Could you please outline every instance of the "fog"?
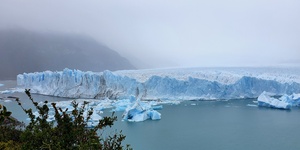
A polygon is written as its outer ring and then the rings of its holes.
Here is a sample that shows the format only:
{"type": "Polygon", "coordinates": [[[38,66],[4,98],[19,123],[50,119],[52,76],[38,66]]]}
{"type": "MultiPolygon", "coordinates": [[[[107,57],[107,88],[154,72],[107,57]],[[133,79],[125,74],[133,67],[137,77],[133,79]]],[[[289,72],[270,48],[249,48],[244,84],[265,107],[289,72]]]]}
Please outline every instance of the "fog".
{"type": "Polygon", "coordinates": [[[124,1],[108,0],[91,0],[87,1],[71,0],[1,0],[0,5],[0,28],[22,28],[39,31],[73,33],[87,35],[106,45],[131,61],[133,65],[139,68],[180,67],[243,66],[300,66],[300,0],[253,0],[249,1],[239,0],[175,0],[169,1],[153,0],[149,1],[143,0],[128,0],[124,1]]]}

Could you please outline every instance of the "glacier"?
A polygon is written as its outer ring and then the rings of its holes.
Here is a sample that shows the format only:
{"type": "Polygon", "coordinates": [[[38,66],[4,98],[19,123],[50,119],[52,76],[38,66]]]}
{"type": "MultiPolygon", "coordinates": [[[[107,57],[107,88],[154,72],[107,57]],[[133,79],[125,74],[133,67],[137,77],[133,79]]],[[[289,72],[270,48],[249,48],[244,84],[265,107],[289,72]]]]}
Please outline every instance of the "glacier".
{"type": "Polygon", "coordinates": [[[102,72],[85,72],[78,70],[72,70],[67,68],[62,71],[49,71],[30,73],[25,73],[17,75],[17,83],[19,88],[28,88],[34,93],[54,96],[74,98],[111,99],[129,99],[131,95],[136,95],[142,100],[205,100],[228,99],[256,98],[264,91],[278,95],[300,93],[300,68],[192,68],[170,69],[127,70],[118,71],[112,72],[107,70],[102,72]]]}

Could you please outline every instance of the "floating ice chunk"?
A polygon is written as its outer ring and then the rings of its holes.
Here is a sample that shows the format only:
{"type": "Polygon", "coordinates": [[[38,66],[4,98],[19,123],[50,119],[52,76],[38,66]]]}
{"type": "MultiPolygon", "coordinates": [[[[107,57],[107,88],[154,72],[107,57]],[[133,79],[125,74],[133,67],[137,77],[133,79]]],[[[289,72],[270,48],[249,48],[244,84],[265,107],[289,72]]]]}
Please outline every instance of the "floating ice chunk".
{"type": "Polygon", "coordinates": [[[155,110],[152,109],[150,104],[148,103],[142,103],[138,98],[133,105],[128,107],[127,108],[125,111],[123,115],[123,120],[126,120],[132,122],[137,122],[144,121],[148,119],[154,120],[158,120],[161,119],[161,114],[155,110]]]}
{"type": "Polygon", "coordinates": [[[293,101],[291,97],[288,95],[285,94],[283,95],[278,99],[284,102],[286,102],[292,105],[293,105],[293,101]]]}
{"type": "Polygon", "coordinates": [[[247,106],[252,107],[257,107],[257,105],[253,104],[247,104],[247,106]]]}
{"type": "Polygon", "coordinates": [[[294,100],[300,100],[300,93],[298,94],[294,94],[296,93],[292,94],[293,101],[294,100]]]}
{"type": "Polygon", "coordinates": [[[4,86],[5,85],[0,83],[0,86],[4,86]]]}
{"type": "Polygon", "coordinates": [[[99,122],[87,122],[87,126],[88,128],[92,128],[97,126],[99,122]]]}
{"type": "Polygon", "coordinates": [[[155,105],[157,106],[152,106],[152,109],[155,110],[162,110],[163,108],[163,106],[161,105],[155,105]]]}
{"type": "Polygon", "coordinates": [[[130,109],[128,112],[128,114],[125,120],[127,120],[131,122],[138,122],[147,120],[148,118],[147,112],[145,110],[135,109],[130,109]]]}
{"type": "Polygon", "coordinates": [[[291,109],[291,104],[289,102],[281,100],[282,99],[277,99],[270,96],[267,92],[263,92],[258,98],[258,106],[267,107],[282,109],[291,109]]]}
{"type": "Polygon", "coordinates": [[[33,114],[36,118],[40,116],[40,114],[36,111],[34,112],[33,113],[33,114]]]}
{"type": "MultiPolygon", "coordinates": [[[[98,101],[88,101],[87,99],[87,102],[89,102],[86,106],[85,110],[84,108],[83,116],[85,120],[87,119],[89,111],[90,110],[92,109],[93,113],[90,117],[89,121],[88,119],[87,122],[87,127],[95,127],[99,122],[99,120],[103,119],[102,116],[99,115],[104,112],[97,108],[100,108],[99,103],[98,101]]],[[[61,101],[59,102],[55,102],[57,108],[61,108],[63,111],[67,111],[68,114],[70,114],[74,109],[73,105],[73,101],[61,101]]],[[[54,118],[55,112],[55,111],[51,104],[48,104],[49,110],[49,115],[47,119],[48,123],[49,122],[55,121],[55,116],[54,118]]],[[[78,104],[78,109],[80,109],[82,107],[85,100],[81,100],[76,101],[78,104]]],[[[36,118],[40,116],[40,115],[37,110],[33,114],[36,118]]],[[[41,102],[37,105],[41,106],[45,103],[41,102]]],[[[104,101],[104,105],[106,105],[105,103],[104,101]]],[[[29,118],[26,120],[30,120],[29,118]]],[[[103,108],[102,105],[101,108],[103,108]]]]}
{"type": "Polygon", "coordinates": [[[296,94],[288,95],[285,94],[279,98],[281,100],[288,103],[293,106],[300,106],[300,94],[296,94]]]}
{"type": "Polygon", "coordinates": [[[123,119],[131,122],[139,122],[144,121],[148,119],[153,120],[157,120],[161,119],[161,114],[158,112],[154,110],[146,110],[134,109],[130,109],[127,114],[123,119]]]}
{"type": "Polygon", "coordinates": [[[91,119],[94,121],[98,121],[102,119],[102,116],[98,115],[103,112],[95,110],[94,111],[93,109],[93,114],[91,115],[91,119]]]}
{"type": "Polygon", "coordinates": [[[148,110],[148,114],[151,120],[157,120],[161,119],[161,114],[158,112],[154,110],[148,110]]]}
{"type": "Polygon", "coordinates": [[[119,106],[112,110],[113,111],[118,111],[116,112],[125,111],[127,107],[127,106],[119,106]]]}
{"type": "Polygon", "coordinates": [[[5,91],[0,91],[0,94],[10,94],[14,92],[10,90],[3,90],[5,91]]]}
{"type": "Polygon", "coordinates": [[[95,110],[101,111],[105,109],[107,107],[104,106],[100,103],[97,104],[97,105],[93,107],[95,110]]]}
{"type": "Polygon", "coordinates": [[[134,103],[136,100],[135,96],[131,95],[130,94],[130,98],[129,98],[131,103],[134,103]]]}
{"type": "Polygon", "coordinates": [[[8,90],[0,91],[0,94],[10,94],[18,92],[24,92],[25,90],[24,89],[16,88],[17,89],[12,89],[8,90]]]}
{"type": "Polygon", "coordinates": [[[113,104],[112,104],[115,108],[111,111],[125,111],[128,106],[131,105],[133,105],[131,104],[135,102],[132,102],[132,99],[122,99],[124,100],[119,100],[117,101],[113,104]]]}
{"type": "MultiPolygon", "coordinates": [[[[83,116],[86,120],[88,115],[89,110],[93,109],[93,114],[91,115],[87,125],[88,127],[92,127],[98,124],[99,120],[103,119],[101,115],[103,109],[112,108],[113,108],[112,111],[124,111],[125,115],[127,116],[122,119],[134,122],[136,122],[143,121],[148,119],[152,120],[156,120],[161,119],[161,114],[155,110],[161,110],[164,107],[161,105],[156,105],[161,103],[160,102],[154,101],[146,101],[134,100],[137,99],[133,96],[132,96],[128,98],[130,99],[114,100],[105,99],[103,100],[81,99],[79,99],[75,100],[78,105],[78,109],[82,108],[84,102],[87,102],[86,106],[83,113],[83,116]]],[[[57,108],[61,108],[63,111],[67,111],[68,114],[71,114],[74,109],[73,104],[73,100],[68,100],[70,101],[63,101],[55,102],[57,108]]],[[[46,121],[55,121],[55,111],[53,107],[50,103],[48,103],[49,111],[49,117],[46,121]]],[[[34,114],[37,118],[39,116],[38,112],[34,112],[34,114]]],[[[37,105],[41,106],[45,103],[41,102],[37,105]]],[[[161,104],[166,104],[167,101],[165,101],[161,104]]],[[[169,101],[169,102],[173,103],[175,101],[169,101]]]]}
{"type": "Polygon", "coordinates": [[[157,104],[172,104],[177,105],[181,103],[183,101],[177,100],[165,100],[157,102],[157,104]]]}
{"type": "Polygon", "coordinates": [[[12,100],[4,100],[5,104],[6,103],[12,102],[12,100]]]}

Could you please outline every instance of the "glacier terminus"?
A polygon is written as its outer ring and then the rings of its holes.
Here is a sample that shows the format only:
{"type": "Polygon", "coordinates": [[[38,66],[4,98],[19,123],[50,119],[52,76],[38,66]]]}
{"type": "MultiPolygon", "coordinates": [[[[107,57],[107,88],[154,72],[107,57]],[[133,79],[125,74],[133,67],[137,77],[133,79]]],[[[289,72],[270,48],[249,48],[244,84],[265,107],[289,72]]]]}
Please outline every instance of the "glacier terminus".
{"type": "Polygon", "coordinates": [[[96,72],[85,72],[78,70],[65,69],[61,71],[54,72],[50,71],[30,73],[25,73],[17,75],[17,81],[18,87],[25,88],[30,88],[33,93],[63,97],[76,98],[88,98],[101,99],[105,98],[114,99],[121,99],[128,98],[132,95],[136,95],[138,90],[138,97],[142,100],[206,100],[256,98],[265,91],[274,95],[282,95],[286,94],[290,95],[294,93],[300,93],[300,73],[299,69],[287,68],[183,68],[181,69],[160,69],[138,70],[129,70],[110,72],[112,71],[96,72]]]}
{"type": "MultiPolygon", "coordinates": [[[[31,92],[44,95],[73,98],[82,103],[82,101],[89,101],[89,107],[93,108],[97,111],[89,122],[89,126],[93,126],[101,118],[100,114],[104,108],[112,108],[112,111],[124,111],[122,119],[126,121],[137,122],[147,120],[157,120],[161,119],[161,115],[157,110],[162,109],[162,103],[177,103],[182,100],[221,100],[236,99],[257,98],[257,105],[263,107],[267,107],[283,109],[291,109],[292,106],[300,106],[300,96],[296,93],[300,93],[300,68],[196,68],[164,69],[130,70],[94,72],[68,69],[67,68],[62,71],[49,71],[19,74],[17,77],[17,84],[19,93],[23,89],[31,89],[31,92]],[[100,101],[91,99],[102,99],[100,101]],[[280,98],[274,98],[280,96],[280,98]]],[[[64,108],[71,108],[71,101],[56,102],[64,108]]],[[[2,95],[11,91],[1,91],[2,95]]]]}

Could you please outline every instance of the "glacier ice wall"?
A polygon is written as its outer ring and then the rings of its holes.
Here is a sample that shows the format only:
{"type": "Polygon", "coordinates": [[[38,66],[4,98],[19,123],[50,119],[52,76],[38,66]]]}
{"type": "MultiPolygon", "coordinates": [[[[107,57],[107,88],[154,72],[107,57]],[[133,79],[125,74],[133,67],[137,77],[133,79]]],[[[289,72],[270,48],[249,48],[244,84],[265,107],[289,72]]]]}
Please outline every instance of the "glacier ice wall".
{"type": "Polygon", "coordinates": [[[290,75],[280,73],[273,75],[263,75],[251,70],[250,74],[247,70],[246,73],[218,70],[218,72],[207,71],[205,70],[201,72],[194,71],[190,72],[182,70],[172,70],[172,73],[167,73],[168,71],[158,71],[149,75],[145,78],[143,71],[119,71],[115,72],[105,71],[100,73],[88,72],[84,72],[77,70],[64,69],[62,72],[52,72],[50,71],[31,73],[18,74],[17,79],[18,86],[24,88],[30,88],[34,93],[64,97],[77,98],[107,98],[114,99],[129,98],[130,95],[136,95],[137,89],[140,97],[143,99],[179,100],[206,99],[206,100],[215,99],[256,98],[264,91],[278,95],[297,93],[300,93],[300,83],[298,82],[299,76],[294,74],[290,75]]]}

